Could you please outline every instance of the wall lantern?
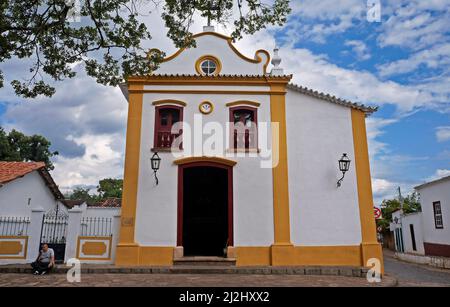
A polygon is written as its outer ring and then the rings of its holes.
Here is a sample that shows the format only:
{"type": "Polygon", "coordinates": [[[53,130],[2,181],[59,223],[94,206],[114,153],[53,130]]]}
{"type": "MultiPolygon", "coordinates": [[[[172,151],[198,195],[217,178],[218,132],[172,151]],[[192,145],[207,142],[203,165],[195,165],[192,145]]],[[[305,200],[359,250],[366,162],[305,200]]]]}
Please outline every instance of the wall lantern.
{"type": "Polygon", "coordinates": [[[339,161],[338,160],[339,166],[339,168],[342,173],[342,177],[338,180],[337,185],[337,187],[340,187],[343,180],[345,176],[345,174],[349,169],[351,160],[348,157],[346,153],[345,152],[339,161]]]}
{"type": "Polygon", "coordinates": [[[156,174],[160,167],[160,163],[161,159],[156,151],[151,158],[151,164],[152,170],[154,171],[155,181],[156,179],[156,184],[157,186],[159,182],[156,174]]]}

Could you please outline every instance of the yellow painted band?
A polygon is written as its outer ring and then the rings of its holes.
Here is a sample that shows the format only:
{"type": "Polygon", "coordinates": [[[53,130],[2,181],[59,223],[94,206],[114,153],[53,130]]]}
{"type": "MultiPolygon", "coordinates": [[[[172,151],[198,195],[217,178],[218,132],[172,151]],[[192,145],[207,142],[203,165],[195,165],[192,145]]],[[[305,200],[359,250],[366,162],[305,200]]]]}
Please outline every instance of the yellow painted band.
{"type": "MultiPolygon", "coordinates": [[[[135,218],[136,214],[137,196],[140,150],[141,127],[143,98],[143,94],[139,92],[135,93],[131,92],[129,96],[128,120],[127,125],[126,147],[124,171],[124,178],[122,204],[122,217],[119,240],[120,244],[134,242],[135,218]]],[[[129,89],[136,90],[142,90],[144,85],[140,84],[141,85],[129,85],[129,89]]]]}
{"type": "Polygon", "coordinates": [[[261,104],[258,102],[244,100],[241,100],[232,102],[226,104],[226,107],[232,107],[242,105],[246,105],[256,107],[260,107],[261,104]]]}
{"type": "Polygon", "coordinates": [[[351,109],[351,114],[352,124],[356,174],[358,194],[362,241],[361,245],[362,253],[362,265],[366,266],[369,259],[374,258],[380,260],[382,267],[382,272],[384,272],[383,258],[381,245],[377,241],[376,226],[373,208],[373,199],[368,148],[367,136],[365,120],[365,113],[359,110],[351,109]]]}
{"type": "Polygon", "coordinates": [[[152,102],[153,107],[154,106],[167,105],[178,105],[184,107],[188,106],[187,105],[187,103],[183,101],[171,99],[165,99],[163,100],[159,100],[152,102]]]}
{"type": "MultiPolygon", "coordinates": [[[[285,94],[271,94],[270,99],[271,121],[279,124],[278,134],[272,130],[272,152],[274,152],[273,158],[279,162],[272,168],[273,180],[273,199],[274,221],[274,245],[291,244],[290,239],[289,195],[288,182],[287,148],[286,125],[285,94]]],[[[272,91],[277,92],[286,93],[287,82],[284,83],[269,83],[272,91]]]]}
{"type": "Polygon", "coordinates": [[[176,165],[181,165],[198,162],[209,162],[221,164],[229,166],[234,166],[238,163],[235,161],[219,157],[207,157],[203,156],[201,157],[187,157],[175,160],[172,162],[176,165]]]}

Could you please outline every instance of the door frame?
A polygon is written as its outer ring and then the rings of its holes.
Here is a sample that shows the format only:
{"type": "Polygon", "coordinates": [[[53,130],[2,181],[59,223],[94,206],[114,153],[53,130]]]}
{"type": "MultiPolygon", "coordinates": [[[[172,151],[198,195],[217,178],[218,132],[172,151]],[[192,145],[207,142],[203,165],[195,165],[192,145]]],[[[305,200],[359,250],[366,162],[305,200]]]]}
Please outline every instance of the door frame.
{"type": "Polygon", "coordinates": [[[178,195],[177,202],[178,200],[177,221],[177,246],[183,246],[183,209],[184,205],[183,200],[183,184],[184,171],[186,168],[201,167],[214,167],[223,169],[227,170],[228,194],[228,237],[229,239],[228,246],[234,246],[233,229],[233,167],[230,165],[223,164],[219,162],[203,161],[194,162],[178,165],[178,195]]]}

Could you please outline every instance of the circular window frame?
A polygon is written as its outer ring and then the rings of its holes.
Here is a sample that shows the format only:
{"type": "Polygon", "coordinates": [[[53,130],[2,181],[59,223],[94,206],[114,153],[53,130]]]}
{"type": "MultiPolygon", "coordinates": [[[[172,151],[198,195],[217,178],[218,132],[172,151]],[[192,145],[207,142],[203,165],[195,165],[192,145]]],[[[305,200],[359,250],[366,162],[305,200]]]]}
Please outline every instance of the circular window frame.
{"type": "Polygon", "coordinates": [[[214,104],[210,101],[202,101],[199,105],[199,110],[202,114],[207,115],[211,114],[214,110],[214,104]],[[205,104],[210,106],[210,110],[207,112],[206,112],[202,109],[202,105],[206,105],[205,104]]]}
{"type": "Polygon", "coordinates": [[[204,76],[215,76],[219,75],[222,69],[222,65],[220,61],[217,57],[210,55],[204,55],[197,60],[195,64],[195,68],[198,74],[204,76]],[[201,64],[208,60],[215,62],[216,66],[216,69],[214,73],[210,74],[209,75],[202,71],[201,64]]]}

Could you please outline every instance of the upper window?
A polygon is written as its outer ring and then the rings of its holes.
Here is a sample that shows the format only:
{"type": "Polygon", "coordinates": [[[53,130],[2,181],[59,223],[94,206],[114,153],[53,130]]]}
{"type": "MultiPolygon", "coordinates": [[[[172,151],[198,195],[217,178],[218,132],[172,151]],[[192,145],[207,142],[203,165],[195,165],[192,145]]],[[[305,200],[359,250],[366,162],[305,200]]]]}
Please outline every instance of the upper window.
{"type": "Polygon", "coordinates": [[[217,68],[217,65],[215,61],[209,59],[204,61],[201,64],[201,68],[202,72],[206,75],[212,75],[216,72],[217,68]]]}
{"type": "Polygon", "coordinates": [[[231,147],[235,149],[257,149],[258,145],[257,138],[257,109],[249,107],[236,107],[230,109],[230,121],[232,125],[231,138],[231,147]]]}
{"type": "Polygon", "coordinates": [[[219,60],[216,57],[207,55],[209,56],[204,56],[198,59],[196,63],[196,67],[197,73],[198,73],[205,76],[214,76],[219,74],[221,69],[221,65],[219,60]]]}
{"type": "MultiPolygon", "coordinates": [[[[181,107],[173,106],[159,106],[155,108],[155,125],[154,148],[157,149],[170,149],[174,141],[177,137],[181,135],[182,131],[181,130],[175,131],[172,129],[175,124],[179,122],[182,122],[183,110],[181,107]]],[[[182,145],[180,141],[179,149],[182,149],[182,145]]]]}
{"type": "Polygon", "coordinates": [[[436,202],[433,202],[434,217],[435,221],[435,225],[436,229],[443,229],[443,219],[442,214],[441,205],[440,201],[436,202]]]}

